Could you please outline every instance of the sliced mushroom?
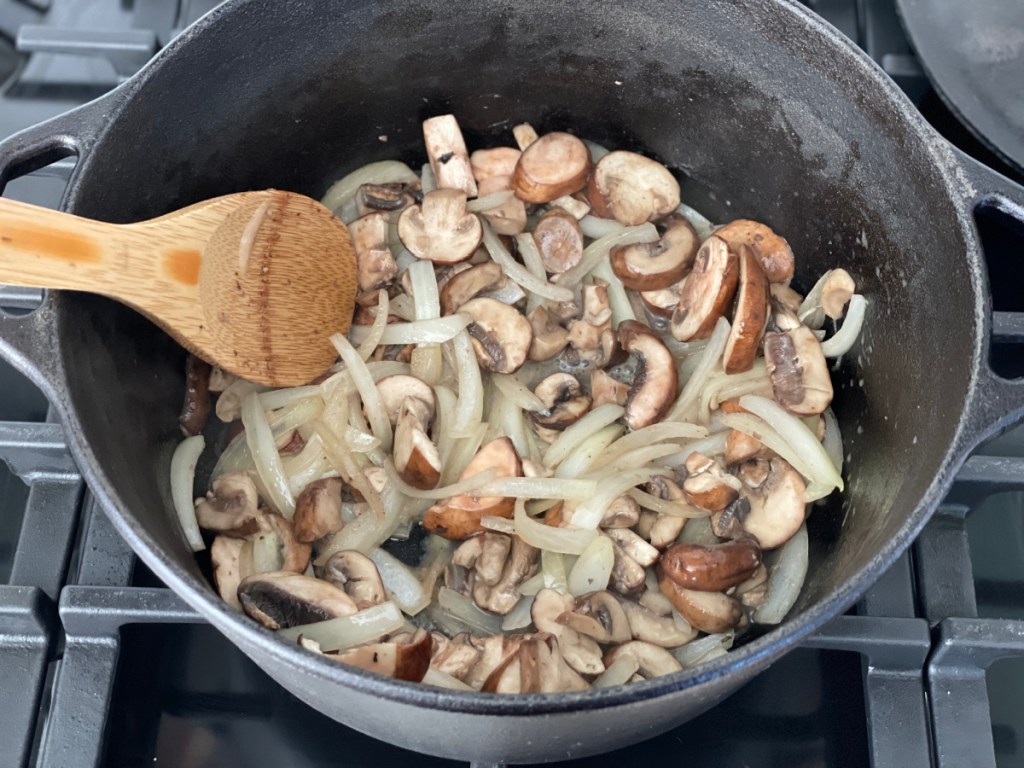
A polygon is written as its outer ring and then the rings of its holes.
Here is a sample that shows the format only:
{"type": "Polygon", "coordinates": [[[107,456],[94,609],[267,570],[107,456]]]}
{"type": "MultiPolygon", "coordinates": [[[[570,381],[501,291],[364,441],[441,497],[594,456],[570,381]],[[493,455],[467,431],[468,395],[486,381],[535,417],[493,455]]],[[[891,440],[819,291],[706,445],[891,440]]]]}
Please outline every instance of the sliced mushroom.
{"type": "Polygon", "coordinates": [[[738,498],[740,484],[735,478],[725,472],[718,462],[698,452],[692,452],[684,464],[689,475],[681,486],[687,502],[700,508],[715,512],[725,508],[738,498]]]}
{"type": "MultiPolygon", "coordinates": [[[[511,517],[514,509],[514,499],[507,497],[485,497],[470,495],[462,495],[449,498],[428,509],[421,524],[431,533],[453,540],[463,540],[483,530],[479,520],[484,516],[511,517]]],[[[502,437],[483,445],[461,474],[460,480],[494,468],[496,479],[522,476],[522,466],[520,458],[509,438],[502,437]]]]}
{"type": "Polygon", "coordinates": [[[650,544],[635,532],[627,528],[612,528],[604,532],[632,559],[641,566],[649,566],[654,564],[661,554],[659,550],[650,544]]]}
{"type": "Polygon", "coordinates": [[[524,641],[514,655],[506,659],[485,681],[481,689],[486,692],[515,693],[546,693],[566,691],[584,690],[589,687],[585,680],[571,668],[563,656],[560,644],[553,635],[542,633],[524,641]]]}
{"type": "Polygon", "coordinates": [[[652,291],[642,291],[638,294],[646,310],[657,318],[671,318],[679,304],[681,299],[681,293],[685,285],[685,279],[664,289],[652,291]]]}
{"type": "Polygon", "coordinates": [[[732,251],[738,253],[742,244],[751,247],[760,261],[769,282],[788,284],[794,273],[794,257],[788,242],[764,224],[746,219],[739,219],[724,225],[715,230],[713,235],[726,241],[732,251]]]}
{"type": "Polygon", "coordinates": [[[355,603],[358,609],[362,610],[384,602],[387,597],[378,569],[370,558],[355,550],[342,550],[332,555],[323,566],[323,579],[342,589],[355,603]]]}
{"type": "Polygon", "coordinates": [[[797,314],[802,303],[803,303],[804,297],[790,286],[780,283],[769,283],[769,294],[773,304],[777,302],[789,310],[795,315],[797,314]]]}
{"type": "Polygon", "coordinates": [[[757,608],[766,600],[768,593],[767,583],[768,573],[766,566],[762,563],[748,579],[736,586],[734,594],[746,608],[757,608]]]}
{"type": "Polygon", "coordinates": [[[430,634],[423,629],[417,629],[415,634],[405,642],[380,642],[368,644],[335,654],[328,654],[338,661],[396,679],[417,682],[422,680],[430,665],[432,644],[430,634]]]}
{"type": "Polygon", "coordinates": [[[617,380],[602,369],[596,369],[591,372],[590,384],[593,408],[608,403],[612,403],[624,406],[628,398],[629,385],[617,380]]]}
{"type": "Polygon", "coordinates": [[[474,177],[478,183],[486,179],[497,177],[511,177],[514,173],[521,154],[519,149],[508,147],[495,147],[495,148],[476,150],[470,155],[470,162],[474,177]]]}
{"type": "Polygon", "coordinates": [[[356,258],[358,288],[361,293],[374,292],[389,285],[397,275],[397,266],[390,249],[388,232],[389,222],[386,213],[375,212],[357,219],[348,225],[356,258]]]}
{"type": "Polygon", "coordinates": [[[732,324],[723,357],[724,370],[728,375],[750,370],[756,358],[767,321],[769,308],[768,281],[757,258],[749,247],[741,245],[739,255],[739,276],[732,324]]]}
{"type": "Polygon", "coordinates": [[[648,608],[629,601],[623,601],[621,606],[627,619],[630,632],[633,639],[665,648],[675,648],[693,640],[697,633],[695,630],[685,631],[676,621],[671,614],[661,615],[648,608]]]}
{"type": "Polygon", "coordinates": [[[613,151],[604,156],[595,167],[588,186],[587,195],[595,213],[606,218],[613,218],[628,226],[638,225],[648,221],[656,221],[676,210],[680,203],[680,190],[679,183],[665,166],[651,159],[636,153],[625,151],[613,151]]]}
{"type": "Polygon", "coordinates": [[[185,374],[186,383],[184,400],[178,420],[182,433],[186,436],[193,436],[203,433],[211,409],[210,386],[211,374],[212,370],[210,364],[191,354],[186,355],[185,374]]]}
{"type": "Polygon", "coordinates": [[[682,279],[691,270],[701,243],[699,237],[691,224],[682,216],[672,215],[666,222],[666,227],[660,239],[652,243],[639,243],[613,248],[610,255],[612,269],[626,287],[639,291],[651,291],[667,289],[682,279]]]}
{"type": "Polygon", "coordinates": [[[214,539],[210,549],[213,575],[218,593],[224,601],[237,610],[241,611],[242,607],[237,595],[239,583],[252,573],[252,554],[251,543],[243,539],[218,534],[214,539]]]}
{"type": "Polygon", "coordinates": [[[524,123],[514,126],[512,130],[516,143],[520,150],[524,150],[539,138],[535,129],[528,123],[524,123]]]}
{"type": "Polygon", "coordinates": [[[458,311],[460,307],[483,292],[497,288],[505,279],[501,267],[496,263],[488,261],[462,271],[450,278],[444,285],[440,292],[440,302],[443,315],[449,315],[458,311]]]}
{"type": "Polygon", "coordinates": [[[290,429],[275,437],[275,446],[282,457],[297,455],[302,450],[306,443],[298,429],[290,429]]]}
{"type": "Polygon", "coordinates": [[[306,486],[297,498],[293,522],[296,537],[300,542],[311,543],[341,530],[343,526],[341,511],[343,483],[340,478],[332,477],[313,481],[306,486]]]}
{"type": "Polygon", "coordinates": [[[456,118],[449,114],[430,118],[424,121],[422,125],[425,148],[438,188],[459,190],[469,197],[475,197],[478,191],[466,146],[456,118]]]}
{"type": "Polygon", "coordinates": [[[541,380],[535,388],[534,393],[544,404],[545,410],[529,413],[528,417],[533,424],[543,430],[549,430],[558,433],[575,423],[590,409],[591,399],[584,392],[576,377],[567,373],[554,373],[541,380]]]}
{"type": "Polygon", "coordinates": [[[517,652],[522,644],[527,638],[521,635],[494,635],[486,638],[470,638],[470,643],[480,651],[480,657],[478,661],[464,680],[469,686],[480,689],[491,673],[517,652]]]}
{"type": "Polygon", "coordinates": [[[618,357],[619,348],[615,332],[610,328],[610,321],[605,327],[593,325],[583,320],[572,321],[567,338],[571,348],[564,351],[562,357],[565,365],[573,369],[580,367],[592,367],[599,368],[610,364],[618,357]]]}
{"type": "Polygon", "coordinates": [[[633,595],[643,590],[645,584],[646,574],[644,568],[631,558],[619,544],[613,541],[614,562],[610,582],[610,588],[620,594],[628,596],[633,595]]]}
{"type": "Polygon", "coordinates": [[[213,481],[211,489],[204,498],[197,500],[195,508],[197,522],[201,528],[230,536],[243,538],[255,533],[260,529],[256,519],[258,507],[258,494],[252,479],[247,472],[235,472],[221,475],[213,481]]]}
{"type": "Polygon", "coordinates": [[[266,547],[273,554],[274,570],[296,573],[304,573],[308,568],[311,556],[311,545],[299,540],[294,532],[293,523],[276,513],[261,509],[257,514],[256,520],[260,530],[252,537],[254,547],[266,547]]]}
{"type": "Polygon", "coordinates": [[[685,526],[687,518],[664,514],[659,514],[650,529],[649,538],[651,545],[660,550],[675,542],[685,526]]]}
{"type": "Polygon", "coordinates": [[[243,580],[236,591],[245,613],[267,628],[275,630],[351,615],[357,612],[356,604],[343,590],[320,579],[283,571],[251,575],[243,580]]]}
{"type": "Polygon", "coordinates": [[[391,424],[396,426],[403,407],[409,399],[415,401],[414,410],[424,427],[428,426],[433,418],[435,407],[435,398],[431,387],[415,376],[399,374],[381,378],[376,385],[382,406],[391,424]]]}
{"type": "Polygon", "coordinates": [[[514,308],[491,298],[475,298],[460,306],[460,312],[473,320],[467,328],[479,363],[486,370],[502,373],[513,373],[524,363],[532,342],[533,334],[530,322],[514,308]]]}
{"type": "Polygon", "coordinates": [[[730,465],[742,463],[751,459],[770,456],[774,454],[755,438],[737,430],[730,430],[726,440],[725,461],[730,465]]]}
{"type": "Polygon", "coordinates": [[[629,427],[634,430],[653,424],[664,416],[675,400],[678,388],[677,370],[671,352],[651,329],[638,321],[627,320],[619,324],[618,337],[623,350],[633,355],[637,362],[635,378],[627,397],[624,420],[629,427]]]}
{"type": "Polygon", "coordinates": [[[473,255],[482,238],[482,225],[477,217],[466,210],[466,197],[463,192],[453,189],[437,189],[425,195],[421,205],[408,207],[401,215],[398,222],[398,234],[404,246],[418,258],[428,260],[437,264],[450,264],[464,261],[473,255]]]}
{"type": "Polygon", "coordinates": [[[560,325],[551,317],[546,307],[538,306],[528,315],[532,331],[531,345],[528,354],[529,359],[535,361],[544,361],[552,358],[559,354],[568,343],[568,330],[560,325]]]}
{"type": "Polygon", "coordinates": [[[805,482],[798,472],[780,457],[768,461],[768,472],[761,481],[761,473],[740,473],[751,509],[742,522],[744,530],[755,537],[763,549],[774,549],[789,540],[802,524],[806,515],[805,482]]]}
{"type": "Polygon", "coordinates": [[[545,269],[549,273],[563,273],[576,266],[582,258],[584,248],[583,235],[575,217],[561,208],[553,208],[542,216],[534,228],[532,234],[545,269]]]}
{"type": "Polygon", "coordinates": [[[573,669],[582,674],[599,674],[604,671],[601,649],[593,638],[581,634],[571,627],[559,622],[560,617],[568,613],[572,613],[575,607],[575,599],[570,595],[564,595],[553,589],[545,588],[538,592],[531,607],[531,617],[534,625],[540,632],[549,632],[557,638],[559,647],[564,658],[573,669]]]}
{"type": "Polygon", "coordinates": [[[718,319],[725,314],[734,296],[739,274],[738,259],[722,238],[712,235],[702,245],[695,259],[693,268],[684,283],[678,305],[672,316],[671,329],[673,337],[680,341],[688,341],[709,338],[718,319]]]}
{"type": "Polygon", "coordinates": [[[614,529],[631,528],[638,523],[640,515],[640,508],[638,502],[631,497],[624,495],[614,499],[605,512],[600,524],[601,529],[614,529]]]}
{"type": "Polygon", "coordinates": [[[724,591],[745,581],[761,566],[761,552],[756,542],[748,537],[712,546],[703,546],[695,544],[676,544],[662,554],[660,562],[663,573],[678,584],[688,589],[703,591],[724,591]]]}
{"type": "Polygon", "coordinates": [[[650,643],[634,640],[612,649],[605,655],[605,664],[610,665],[620,658],[626,657],[634,659],[638,664],[639,674],[646,679],[670,674],[682,670],[682,664],[670,653],[663,648],[650,643]]]}
{"type": "Polygon", "coordinates": [[[399,182],[376,184],[362,184],[356,194],[357,211],[360,218],[376,211],[385,214],[389,222],[396,222],[398,217],[404,209],[419,202],[423,198],[418,181],[412,184],[399,182]]]}
{"type": "MultiPolygon", "coordinates": [[[[490,537],[501,536],[510,540],[511,545],[500,572],[500,576],[493,585],[486,583],[483,578],[477,578],[473,586],[473,598],[479,607],[500,615],[505,615],[515,606],[521,596],[520,588],[523,582],[532,575],[536,568],[539,555],[539,550],[527,544],[517,536],[507,536],[491,533],[490,537]]],[[[481,567],[486,567],[487,546],[485,541],[484,550],[477,562],[477,576],[481,574],[481,567]]]]}
{"type": "Polygon", "coordinates": [[[441,459],[439,451],[426,432],[427,424],[423,422],[417,409],[417,403],[423,402],[413,398],[406,398],[394,432],[394,462],[396,470],[403,480],[410,485],[421,490],[429,490],[436,487],[441,477],[441,459]]]}
{"type": "Polygon", "coordinates": [[[433,632],[432,637],[433,644],[430,666],[455,678],[464,681],[480,659],[481,653],[469,640],[469,636],[463,633],[450,638],[438,632],[433,632]]]}
{"type": "MultiPolygon", "coordinates": [[[[513,236],[525,231],[527,224],[527,214],[526,207],[523,201],[511,194],[506,200],[499,205],[479,212],[497,234],[502,235],[513,236]]],[[[499,192],[512,191],[513,183],[512,175],[487,178],[479,182],[479,193],[481,197],[487,196],[499,192]]]]}
{"type": "Polygon", "coordinates": [[[842,319],[845,306],[851,299],[856,289],[856,285],[853,279],[845,269],[835,269],[829,271],[821,289],[821,296],[820,305],[826,316],[834,320],[842,319]]]}
{"type": "Polygon", "coordinates": [[[574,217],[577,221],[582,219],[590,212],[591,207],[585,199],[580,199],[576,196],[567,196],[557,198],[551,202],[551,206],[561,208],[574,217]]]}
{"type": "Polygon", "coordinates": [[[830,404],[833,397],[833,388],[826,361],[819,341],[813,331],[803,325],[783,333],[769,333],[765,335],[764,346],[766,367],[772,384],[774,400],[789,412],[803,416],[821,414],[830,404]]]}
{"type": "Polygon", "coordinates": [[[589,148],[579,139],[567,133],[553,132],[540,137],[524,148],[515,169],[513,177],[513,187],[517,198],[529,203],[546,203],[565,195],[569,195],[583,188],[586,183],[591,164],[589,148]]]}
{"type": "Polygon", "coordinates": [[[689,590],[679,585],[663,573],[659,579],[659,588],[683,617],[696,629],[711,634],[724,632],[738,625],[743,615],[739,600],[719,592],[689,590]]]}
{"type": "Polygon", "coordinates": [[[557,622],[599,643],[625,643],[631,638],[629,621],[621,603],[607,591],[596,591],[576,597],[573,608],[558,616],[557,622]]]}

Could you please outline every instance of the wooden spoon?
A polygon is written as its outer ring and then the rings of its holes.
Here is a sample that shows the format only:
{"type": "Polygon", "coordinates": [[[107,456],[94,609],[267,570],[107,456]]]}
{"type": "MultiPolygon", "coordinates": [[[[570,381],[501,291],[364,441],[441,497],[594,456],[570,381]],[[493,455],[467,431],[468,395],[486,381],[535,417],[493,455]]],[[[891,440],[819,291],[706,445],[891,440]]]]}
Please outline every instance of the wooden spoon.
{"type": "Polygon", "coordinates": [[[114,298],[148,316],[191,352],[242,377],[271,387],[306,384],[331,366],[337,355],[329,340],[331,333],[347,333],[352,319],[356,289],[356,266],[351,239],[344,225],[319,203],[296,193],[270,190],[234,194],[212,199],[146,222],[120,225],[99,222],[0,198],[0,283],[47,288],[82,290],[114,298]]]}

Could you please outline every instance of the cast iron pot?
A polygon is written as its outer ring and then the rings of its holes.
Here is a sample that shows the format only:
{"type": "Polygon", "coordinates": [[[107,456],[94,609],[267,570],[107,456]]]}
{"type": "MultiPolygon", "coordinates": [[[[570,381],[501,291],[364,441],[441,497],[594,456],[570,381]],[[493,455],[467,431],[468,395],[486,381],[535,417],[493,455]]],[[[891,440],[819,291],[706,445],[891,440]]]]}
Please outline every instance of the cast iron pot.
{"type": "Polygon", "coordinates": [[[117,222],[139,221],[217,194],[272,186],[319,196],[339,175],[367,161],[398,157],[422,163],[420,120],[438,113],[455,112],[472,148],[510,143],[510,126],[528,120],[540,130],[566,129],[613,147],[636,149],[659,157],[687,178],[683,188],[717,221],[742,216],[764,220],[788,238],[798,258],[797,286],[805,289],[824,268],[846,266],[870,301],[865,332],[836,375],[836,405],[845,438],[847,492],[810,518],[813,567],[801,600],[787,622],[706,666],[611,690],[511,697],[456,693],[397,682],[320,659],[226,608],[214,593],[180,534],[168,500],[167,477],[183,386],[181,349],[140,317],[103,298],[54,291],[31,317],[0,319],[0,351],[42,387],[62,416],[70,443],[87,481],[124,537],[152,570],[291,693],[335,719],[397,745],[453,758],[516,762],[552,760],[609,750],[659,734],[717,703],[856,600],[918,534],[969,449],[1022,414],[1024,385],[997,379],[987,366],[991,307],[971,208],[982,202],[1023,217],[1024,191],[960,155],[934,133],[882,72],[843,37],[799,5],[783,0],[503,1],[235,0],[219,7],[177,39],[141,72],[108,96],[0,144],[0,180],[28,172],[69,153],[80,158],[64,203],[74,213],[117,222]]]}

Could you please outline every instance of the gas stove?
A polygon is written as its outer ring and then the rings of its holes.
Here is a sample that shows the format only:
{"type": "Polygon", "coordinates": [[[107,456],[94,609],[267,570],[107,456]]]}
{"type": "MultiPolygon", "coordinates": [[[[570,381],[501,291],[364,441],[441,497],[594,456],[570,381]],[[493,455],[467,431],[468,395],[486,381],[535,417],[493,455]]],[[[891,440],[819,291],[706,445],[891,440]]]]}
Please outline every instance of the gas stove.
{"type": "MultiPolygon", "coordinates": [[[[416,755],[367,737],[321,716],[285,692],[149,573],[122,541],[85,488],[41,393],[0,362],[0,712],[0,764],[14,766],[76,768],[296,766],[455,766],[456,762],[416,755]]],[[[962,468],[952,491],[913,548],[849,611],[713,710],[665,735],[621,751],[577,761],[576,765],[607,766],[668,760],[727,766],[816,766],[894,768],[1024,767],[1024,430],[1018,429],[982,447],[962,468]]],[[[0,138],[49,117],[113,88],[214,3],[201,0],[0,0],[0,138]]],[[[860,45],[893,77],[940,132],[970,154],[1013,178],[1009,168],[954,117],[928,81],[903,32],[893,0],[814,0],[809,5],[860,45]]],[[[1017,259],[1023,237],[991,211],[978,220],[992,276],[997,335],[992,364],[1006,376],[1024,375],[1019,290],[1023,276],[1017,259]]],[[[71,166],[65,161],[7,185],[5,196],[56,208],[71,166]]],[[[39,301],[38,291],[0,288],[0,311],[29,312],[39,301]]]]}

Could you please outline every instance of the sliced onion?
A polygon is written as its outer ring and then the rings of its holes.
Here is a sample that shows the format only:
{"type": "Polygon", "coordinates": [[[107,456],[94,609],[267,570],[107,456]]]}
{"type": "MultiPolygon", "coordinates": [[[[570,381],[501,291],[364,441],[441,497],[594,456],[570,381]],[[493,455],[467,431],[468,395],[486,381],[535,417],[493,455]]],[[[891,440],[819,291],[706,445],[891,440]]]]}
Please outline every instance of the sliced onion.
{"type": "Polygon", "coordinates": [[[722,414],[721,419],[726,425],[758,440],[793,466],[796,471],[809,481],[815,479],[814,471],[802,455],[796,451],[792,445],[761,419],[746,413],[736,413],[734,414],[722,414]]]}
{"type": "Polygon", "coordinates": [[[438,591],[437,600],[439,607],[444,611],[470,627],[474,630],[485,635],[493,635],[501,632],[501,617],[479,608],[471,598],[467,596],[442,586],[438,591]]]}
{"type": "Polygon", "coordinates": [[[259,393],[259,399],[261,406],[264,410],[273,411],[292,404],[297,400],[309,398],[322,399],[322,391],[320,385],[307,385],[266,391],[259,393]]]}
{"type": "MultiPolygon", "coordinates": [[[[547,282],[547,274],[540,254],[532,234],[525,233],[516,236],[517,249],[526,269],[540,280],[547,282]]],[[[527,298],[526,314],[528,315],[537,307],[544,304],[544,298],[534,293],[530,293],[527,298]]]]}
{"type": "Polygon", "coordinates": [[[484,392],[480,368],[468,333],[461,329],[452,340],[452,348],[457,365],[458,377],[458,401],[454,421],[451,427],[451,434],[456,437],[465,437],[471,434],[482,421],[484,392]]]}
{"type": "Polygon", "coordinates": [[[615,247],[641,243],[648,243],[657,241],[659,237],[656,227],[648,222],[637,226],[625,227],[597,239],[585,248],[580,263],[558,276],[559,286],[574,286],[582,283],[583,278],[587,275],[601,262],[607,260],[610,252],[615,247]]]}
{"type": "Polygon", "coordinates": [[[625,225],[613,219],[606,219],[587,214],[578,222],[582,233],[588,238],[596,240],[606,236],[620,232],[625,229],[625,225]]]}
{"type": "Polygon", "coordinates": [[[732,647],[735,637],[735,632],[731,630],[725,633],[708,635],[702,638],[690,642],[673,650],[673,654],[682,665],[687,668],[706,662],[725,654],[732,647]]]}
{"type": "Polygon", "coordinates": [[[664,458],[660,463],[669,466],[676,467],[681,466],[692,453],[698,452],[708,456],[724,453],[729,430],[728,429],[712,434],[705,438],[686,444],[680,452],[664,458]]]}
{"type": "Polygon", "coordinates": [[[530,478],[520,477],[499,478],[489,482],[477,491],[477,495],[484,496],[520,497],[526,499],[552,498],[557,499],[585,499],[594,494],[598,487],[596,480],[584,479],[550,478],[536,477],[530,478]]]}
{"type": "Polygon", "coordinates": [[[836,334],[821,344],[823,355],[828,358],[838,357],[848,352],[856,341],[861,331],[866,312],[867,302],[861,294],[854,294],[851,298],[842,325],[836,334]]]}
{"type": "Polygon", "coordinates": [[[535,596],[539,591],[547,586],[545,582],[545,574],[542,570],[532,577],[523,582],[520,588],[520,593],[525,596],[535,596]]]}
{"type": "Polygon", "coordinates": [[[321,200],[322,205],[335,212],[354,197],[360,187],[364,184],[411,183],[419,180],[417,174],[405,164],[394,160],[388,160],[368,164],[348,174],[331,186],[321,200]]]}
{"type": "Polygon", "coordinates": [[[611,424],[600,429],[580,444],[569,457],[560,463],[555,470],[555,477],[563,477],[567,478],[578,477],[590,470],[603,455],[607,448],[624,432],[624,426],[617,424],[611,424]]]}
{"type": "Polygon", "coordinates": [[[568,568],[565,554],[548,550],[541,550],[541,574],[543,578],[543,586],[557,591],[564,594],[568,587],[568,568]]]}
{"type": "Polygon", "coordinates": [[[600,430],[619,419],[625,413],[624,408],[612,403],[606,403],[595,408],[562,432],[556,440],[546,451],[544,457],[544,463],[549,467],[555,467],[564,460],[580,445],[590,437],[600,430]]]}
{"type": "Polygon", "coordinates": [[[279,570],[283,564],[283,557],[280,537],[273,533],[261,533],[252,543],[253,549],[253,573],[266,573],[279,570]]]}
{"type": "Polygon", "coordinates": [[[390,315],[389,297],[386,290],[382,289],[378,291],[378,300],[375,317],[365,337],[360,344],[357,350],[361,358],[366,362],[370,358],[380,343],[390,315]]]}
{"type": "Polygon", "coordinates": [[[492,373],[491,380],[497,389],[517,407],[526,411],[544,411],[546,407],[539,397],[528,389],[514,374],[492,373]]]}
{"type": "Polygon", "coordinates": [[[521,498],[516,500],[514,518],[517,535],[526,543],[539,549],[558,553],[573,554],[580,554],[597,535],[597,530],[588,530],[571,527],[552,527],[533,519],[526,514],[525,501],[521,498]]]}
{"type": "Polygon", "coordinates": [[[592,530],[597,528],[611,502],[631,488],[648,481],[655,475],[671,474],[669,470],[658,468],[640,468],[614,474],[599,483],[595,492],[588,500],[576,507],[572,515],[572,524],[578,528],[592,530]]]}
{"type": "Polygon", "coordinates": [[[441,346],[435,343],[425,343],[417,346],[412,352],[410,361],[412,375],[427,384],[433,386],[439,383],[444,372],[443,357],[441,346]]]}
{"type": "Polygon", "coordinates": [[[607,667],[592,683],[592,688],[606,688],[628,683],[639,668],[639,661],[635,655],[623,655],[607,667]]]}
{"type": "Polygon", "coordinates": [[[263,386],[238,378],[225,388],[218,397],[215,407],[217,418],[224,422],[230,422],[240,418],[241,406],[243,399],[253,392],[264,392],[267,388],[263,386]]]}
{"type": "Polygon", "coordinates": [[[575,596],[606,589],[611,576],[614,563],[614,550],[611,540],[606,536],[598,536],[590,542],[580,555],[569,574],[567,583],[569,593],[575,596]]]}
{"type": "Polygon", "coordinates": [[[466,205],[466,211],[473,213],[482,213],[501,206],[509,200],[513,194],[512,190],[502,190],[468,201],[466,205]]]}
{"type": "Polygon", "coordinates": [[[693,373],[687,381],[679,395],[674,406],[666,417],[665,421],[685,421],[692,418],[694,408],[712,370],[719,364],[730,334],[730,326],[728,321],[723,317],[718,319],[717,323],[708,343],[700,353],[701,357],[693,373]]]}
{"type": "Polygon", "coordinates": [[[712,233],[716,226],[702,214],[686,204],[680,204],[676,212],[686,218],[696,231],[701,241],[706,240],[712,233]]]}
{"type": "Polygon", "coordinates": [[[612,327],[617,328],[620,323],[629,320],[636,320],[637,316],[626,290],[620,279],[615,274],[610,265],[610,261],[606,260],[598,263],[592,271],[592,276],[606,282],[609,300],[612,312],[612,327]]]}
{"type": "Polygon", "coordinates": [[[368,460],[359,454],[353,454],[345,443],[339,439],[330,427],[323,420],[314,424],[315,433],[320,437],[326,457],[339,475],[355,487],[370,506],[378,520],[383,520],[387,515],[382,498],[368,481],[362,471],[368,460]]]}
{"type": "Polygon", "coordinates": [[[480,521],[481,528],[494,531],[509,535],[515,535],[515,526],[513,521],[506,518],[488,515],[482,517],[480,521]]]}
{"type": "Polygon", "coordinates": [[[409,265],[407,270],[410,280],[410,286],[414,302],[415,316],[416,320],[426,320],[440,318],[439,294],[436,276],[432,262],[419,260],[409,265]]]}
{"type": "Polygon", "coordinates": [[[467,437],[458,439],[453,442],[451,450],[447,456],[442,455],[442,483],[448,485],[454,485],[477,452],[482,444],[487,428],[487,423],[479,423],[467,437]]]}
{"type": "Polygon", "coordinates": [[[429,163],[422,166],[420,176],[422,193],[426,194],[437,189],[437,183],[435,175],[429,163]]]}
{"type": "Polygon", "coordinates": [[[281,458],[274,441],[274,436],[261,405],[258,394],[252,393],[243,400],[241,415],[246,441],[257,473],[267,493],[266,501],[277,511],[290,520],[295,513],[295,501],[282,466],[281,458]]]}
{"type": "Polygon", "coordinates": [[[456,678],[434,667],[428,667],[427,671],[421,681],[421,684],[430,685],[451,690],[464,691],[473,691],[474,689],[470,686],[456,678]]]}
{"type": "MultiPolygon", "coordinates": [[[[663,443],[635,449],[617,457],[614,463],[614,467],[619,470],[638,468],[668,456],[675,455],[680,449],[679,444],[669,443],[663,443]]],[[[588,474],[595,475],[606,474],[606,464],[592,470],[588,474]]]]}
{"type": "Polygon", "coordinates": [[[682,439],[694,439],[706,437],[708,433],[707,427],[687,423],[675,422],[662,422],[645,427],[625,435],[610,446],[594,463],[594,469],[615,464],[621,456],[644,446],[649,446],[666,441],[674,441],[682,439]]]}
{"type": "Polygon", "coordinates": [[[382,449],[390,452],[393,438],[392,429],[375,383],[367,366],[357,351],[345,337],[340,334],[333,334],[330,340],[337,350],[352,378],[368,417],[373,434],[380,440],[382,449]]]}
{"type": "MultiPolygon", "coordinates": [[[[394,323],[387,325],[381,334],[379,344],[386,345],[400,345],[430,343],[442,343],[452,339],[471,322],[468,317],[458,314],[427,320],[415,320],[410,322],[394,323]]],[[[358,343],[364,342],[370,332],[370,326],[354,326],[350,333],[353,342],[358,343]]]]}
{"type": "Polygon", "coordinates": [[[501,631],[508,632],[525,629],[532,624],[532,617],[531,612],[534,599],[532,596],[523,596],[502,620],[501,631]]]}
{"type": "Polygon", "coordinates": [[[779,624],[794,606],[805,581],[809,562],[808,534],[805,523],[777,552],[774,561],[769,568],[766,599],[756,610],[753,615],[753,621],[763,624],[779,624]]]}
{"type": "Polygon", "coordinates": [[[844,460],[842,436],[838,421],[832,409],[828,408],[823,414],[825,430],[822,442],[823,447],[837,471],[841,474],[844,460]]]}
{"type": "Polygon", "coordinates": [[[346,444],[352,451],[360,453],[368,453],[377,450],[381,445],[379,440],[371,434],[348,425],[343,431],[342,438],[346,444]]]}
{"type": "Polygon", "coordinates": [[[625,493],[635,500],[642,508],[675,517],[691,518],[708,517],[713,513],[710,511],[695,507],[680,501],[672,501],[656,497],[637,488],[631,488],[625,493]]]}
{"type": "Polygon", "coordinates": [[[410,568],[385,550],[376,548],[368,556],[375,563],[382,582],[390,597],[404,613],[410,616],[416,615],[430,604],[430,596],[424,593],[420,579],[410,568]]]}
{"type": "Polygon", "coordinates": [[[320,567],[336,552],[344,550],[356,550],[368,556],[389,538],[403,521],[402,497],[396,490],[385,487],[381,495],[381,502],[384,507],[384,516],[364,513],[346,525],[319,548],[315,564],[320,567]]]}
{"type": "Polygon", "coordinates": [[[205,447],[205,438],[201,434],[186,438],[177,445],[170,461],[170,484],[172,500],[181,528],[186,540],[194,553],[206,549],[196,518],[193,493],[196,468],[200,456],[205,447]]]}
{"type": "MultiPolygon", "coordinates": [[[[405,293],[401,293],[390,300],[389,313],[397,316],[406,321],[411,321],[416,319],[415,312],[415,304],[411,296],[405,293]]],[[[410,253],[410,264],[419,260],[410,253]]]]}
{"type": "Polygon", "coordinates": [[[770,426],[778,432],[804,460],[813,473],[812,478],[825,483],[831,483],[841,490],[845,487],[843,481],[815,434],[799,419],[783,410],[777,403],[767,398],[754,395],[748,395],[740,398],[741,407],[761,418],[770,426]]]}
{"type": "Polygon", "coordinates": [[[490,227],[484,222],[483,227],[483,243],[493,261],[499,265],[506,276],[518,284],[526,291],[556,302],[565,302],[573,300],[574,294],[570,289],[553,285],[533,274],[521,264],[513,259],[511,255],[490,227]]]}
{"type": "Polygon", "coordinates": [[[389,600],[349,616],[339,617],[319,622],[278,630],[277,634],[286,640],[297,641],[300,635],[318,643],[324,652],[343,650],[374,641],[385,635],[396,631],[402,627],[405,620],[397,605],[389,600]]]}

